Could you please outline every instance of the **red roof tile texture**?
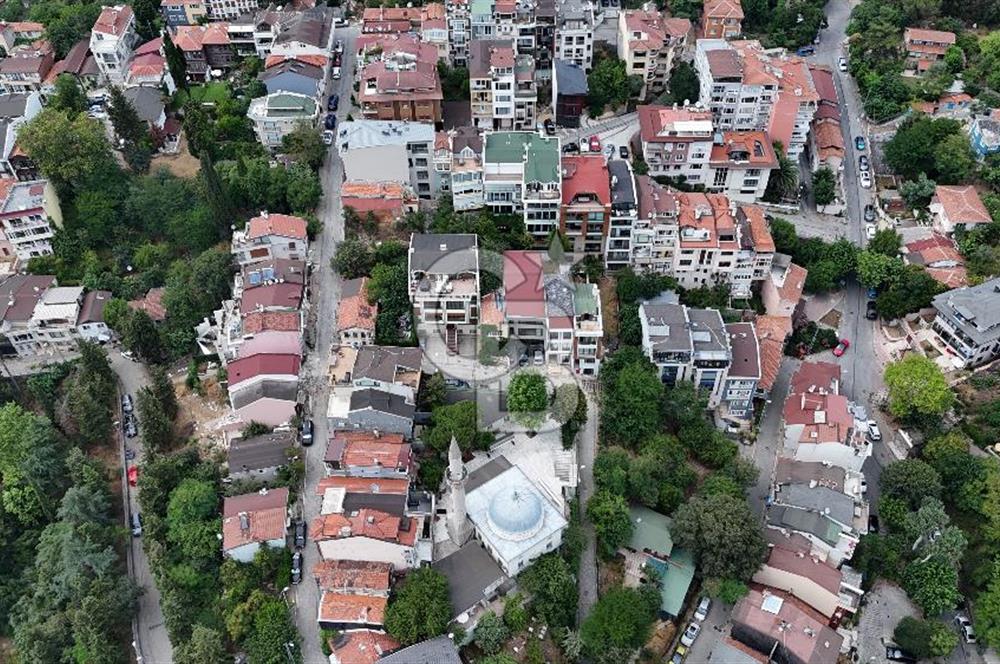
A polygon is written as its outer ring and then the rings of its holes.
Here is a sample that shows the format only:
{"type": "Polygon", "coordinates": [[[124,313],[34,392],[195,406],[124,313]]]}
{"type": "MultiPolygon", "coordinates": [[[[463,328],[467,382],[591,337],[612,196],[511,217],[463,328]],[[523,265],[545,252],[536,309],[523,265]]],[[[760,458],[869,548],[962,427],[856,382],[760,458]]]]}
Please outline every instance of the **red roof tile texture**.
{"type": "Polygon", "coordinates": [[[227,365],[228,382],[230,387],[260,375],[286,375],[297,376],[299,371],[301,359],[299,355],[289,354],[279,354],[261,353],[252,356],[235,360],[227,365]]]}
{"type": "Polygon", "coordinates": [[[251,219],[248,225],[248,239],[254,239],[269,235],[273,235],[304,240],[307,238],[307,223],[305,219],[290,215],[272,213],[259,216],[251,219]]]}
{"type": "Polygon", "coordinates": [[[264,493],[255,493],[225,498],[223,509],[223,550],[228,551],[246,544],[266,542],[284,537],[286,532],[288,488],[270,489],[264,493]],[[242,520],[240,514],[246,514],[242,520]]]}

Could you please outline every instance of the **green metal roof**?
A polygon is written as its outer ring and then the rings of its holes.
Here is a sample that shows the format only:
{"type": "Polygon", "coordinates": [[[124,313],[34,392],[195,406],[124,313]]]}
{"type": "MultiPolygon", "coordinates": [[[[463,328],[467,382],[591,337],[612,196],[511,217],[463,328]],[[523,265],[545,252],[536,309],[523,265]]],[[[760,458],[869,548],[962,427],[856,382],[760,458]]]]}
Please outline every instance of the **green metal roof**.
{"type": "Polygon", "coordinates": [[[681,548],[674,549],[667,562],[652,558],[647,558],[647,564],[658,570],[661,577],[661,612],[677,618],[681,612],[695,573],[695,566],[692,554],[681,548]]]}
{"type": "Polygon", "coordinates": [[[470,7],[470,14],[475,15],[483,15],[492,14],[492,10],[493,4],[491,0],[472,0],[470,7]]]}
{"type": "Polygon", "coordinates": [[[495,132],[487,135],[484,153],[485,161],[497,163],[524,163],[524,182],[537,182],[546,183],[557,182],[561,180],[558,139],[543,137],[531,132],[495,132]]]}
{"type": "Polygon", "coordinates": [[[267,106],[269,116],[276,116],[313,115],[316,110],[316,102],[310,98],[303,95],[283,94],[276,94],[268,97],[267,106]]]}
{"type": "MultiPolygon", "coordinates": [[[[596,285],[587,283],[576,284],[574,298],[574,311],[576,315],[587,314],[595,316],[597,315],[596,285]]],[[[669,519],[668,517],[662,517],[669,519]]]]}
{"type": "Polygon", "coordinates": [[[630,516],[633,527],[633,532],[628,547],[636,552],[649,552],[662,557],[670,557],[673,548],[673,544],[670,530],[673,521],[668,517],[644,506],[630,506],[630,516]]]}

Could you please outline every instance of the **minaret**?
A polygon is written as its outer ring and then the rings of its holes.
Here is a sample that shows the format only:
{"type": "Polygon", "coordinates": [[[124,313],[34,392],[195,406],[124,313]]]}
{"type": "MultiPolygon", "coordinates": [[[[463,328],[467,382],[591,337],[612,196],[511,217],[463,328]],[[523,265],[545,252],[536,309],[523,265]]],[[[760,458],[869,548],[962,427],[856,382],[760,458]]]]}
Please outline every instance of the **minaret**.
{"type": "Polygon", "coordinates": [[[450,538],[456,545],[461,546],[469,539],[470,531],[466,509],[465,483],[467,476],[467,472],[461,457],[461,452],[454,436],[449,447],[449,463],[447,477],[451,495],[451,508],[447,516],[447,528],[450,538]]]}

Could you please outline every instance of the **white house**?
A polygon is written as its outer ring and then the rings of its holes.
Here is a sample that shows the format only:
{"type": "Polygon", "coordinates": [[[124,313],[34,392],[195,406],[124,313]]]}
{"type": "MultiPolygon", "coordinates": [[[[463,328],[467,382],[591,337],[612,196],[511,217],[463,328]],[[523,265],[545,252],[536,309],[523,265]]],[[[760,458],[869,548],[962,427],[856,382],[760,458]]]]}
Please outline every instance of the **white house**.
{"type": "Polygon", "coordinates": [[[135,18],[132,8],[127,4],[103,8],[92,29],[90,40],[90,50],[103,77],[112,84],[121,85],[125,80],[138,38],[135,29],[135,18]]]}

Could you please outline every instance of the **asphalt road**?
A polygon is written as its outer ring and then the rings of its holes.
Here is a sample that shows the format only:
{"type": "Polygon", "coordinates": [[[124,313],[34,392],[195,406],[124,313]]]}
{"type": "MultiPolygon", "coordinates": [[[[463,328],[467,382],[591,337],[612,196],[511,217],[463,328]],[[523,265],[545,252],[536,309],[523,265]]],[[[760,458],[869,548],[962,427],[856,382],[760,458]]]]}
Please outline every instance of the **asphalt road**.
{"type": "MultiPolygon", "coordinates": [[[[340,196],[343,177],[343,165],[335,146],[331,146],[321,174],[324,195],[319,204],[318,215],[324,225],[322,233],[310,249],[310,259],[314,265],[310,286],[311,305],[316,312],[314,332],[315,347],[306,358],[302,379],[310,399],[309,407],[314,424],[314,446],[303,448],[306,469],[298,516],[310,523],[320,513],[321,499],[315,495],[315,486],[325,474],[323,460],[328,432],[325,414],[329,393],[326,371],[334,338],[336,310],[342,283],[329,265],[337,246],[345,238],[340,196]]],[[[303,583],[293,588],[288,597],[294,609],[296,622],[302,641],[303,662],[310,663],[327,661],[320,649],[318,618],[319,592],[313,576],[313,568],[320,557],[318,549],[309,541],[304,551],[303,583]]],[[[341,79],[328,81],[327,94],[340,93],[340,103],[337,115],[339,125],[352,111],[350,102],[355,68],[354,45],[360,31],[357,26],[336,29],[335,37],[344,41],[341,79]]]]}
{"type": "MultiPolygon", "coordinates": [[[[142,545],[142,537],[132,537],[129,542],[129,569],[132,577],[142,590],[133,632],[136,641],[133,645],[139,664],[168,664],[173,661],[172,646],[167,633],[160,604],[160,596],[142,545]]],[[[112,367],[118,377],[121,391],[131,395],[134,401],[139,390],[149,384],[149,378],[144,364],[124,359],[116,349],[108,349],[112,367]]],[[[131,533],[131,514],[139,511],[137,489],[129,485],[123,476],[123,492],[128,509],[125,515],[126,527],[131,533]]],[[[136,457],[132,462],[124,462],[124,447],[122,451],[123,471],[129,465],[142,463],[142,450],[138,437],[128,440],[121,435],[124,446],[135,451],[136,457]]]]}

